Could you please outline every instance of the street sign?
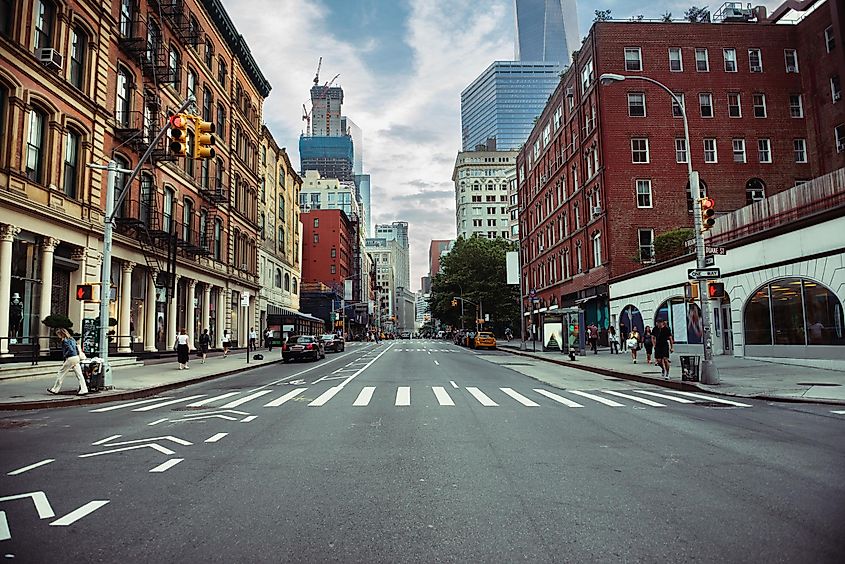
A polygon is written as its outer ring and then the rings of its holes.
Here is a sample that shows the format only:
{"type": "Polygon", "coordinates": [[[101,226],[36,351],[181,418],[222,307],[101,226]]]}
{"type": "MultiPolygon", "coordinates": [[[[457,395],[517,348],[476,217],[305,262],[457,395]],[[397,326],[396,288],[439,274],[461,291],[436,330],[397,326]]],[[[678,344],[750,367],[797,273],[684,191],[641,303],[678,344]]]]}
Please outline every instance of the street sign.
{"type": "Polygon", "coordinates": [[[725,247],[705,246],[705,253],[713,255],[725,255],[726,251],[725,247]]]}
{"type": "Polygon", "coordinates": [[[709,269],[688,269],[688,279],[691,280],[713,279],[718,278],[721,276],[719,268],[713,268],[709,269]]]}
{"type": "Polygon", "coordinates": [[[704,256],[704,265],[708,267],[716,266],[715,265],[715,256],[711,254],[709,254],[704,256]]]}
{"type": "Polygon", "coordinates": [[[686,248],[690,248],[694,247],[696,243],[695,240],[696,239],[688,239],[690,240],[686,240],[684,244],[686,248]]]}

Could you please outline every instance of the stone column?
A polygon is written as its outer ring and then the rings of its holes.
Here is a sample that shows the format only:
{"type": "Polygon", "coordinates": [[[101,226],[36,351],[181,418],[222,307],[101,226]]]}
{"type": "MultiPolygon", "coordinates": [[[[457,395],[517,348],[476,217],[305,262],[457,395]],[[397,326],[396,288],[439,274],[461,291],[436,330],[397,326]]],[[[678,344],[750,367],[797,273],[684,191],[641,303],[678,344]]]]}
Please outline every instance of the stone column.
{"type": "MultiPolygon", "coordinates": [[[[53,262],[54,252],[59,243],[57,239],[50,237],[44,237],[41,242],[41,289],[39,311],[39,320],[42,321],[51,314],[53,277],[53,271],[54,267],[53,262]]],[[[42,353],[49,355],[49,342],[47,338],[50,334],[50,328],[40,322],[40,336],[39,343],[42,353]]]]}
{"type": "Polygon", "coordinates": [[[175,341],[178,329],[176,321],[177,311],[178,287],[180,275],[174,275],[174,292],[172,298],[168,304],[167,333],[165,336],[165,342],[168,347],[175,341]]]}
{"type": "Polygon", "coordinates": [[[156,272],[153,270],[147,278],[147,283],[145,303],[145,317],[144,350],[150,352],[156,351],[156,324],[157,320],[156,315],[156,289],[155,284],[156,272]]]}
{"type": "Polygon", "coordinates": [[[205,282],[203,289],[201,323],[201,330],[210,329],[210,307],[211,289],[211,285],[205,282]]]}
{"type": "Polygon", "coordinates": [[[195,342],[195,322],[195,300],[196,280],[190,279],[186,286],[186,326],[189,344],[193,347],[195,342]]]}
{"type": "Polygon", "coordinates": [[[133,262],[125,262],[122,264],[121,285],[118,309],[118,337],[118,352],[123,353],[127,353],[132,351],[130,331],[131,291],[131,287],[132,273],[136,264],[133,262]]]}
{"type": "Polygon", "coordinates": [[[226,327],[226,320],[228,309],[228,302],[229,298],[227,289],[222,287],[218,287],[218,294],[216,316],[216,327],[215,346],[220,348],[222,341],[222,337],[226,327]]]}
{"type": "Polygon", "coordinates": [[[9,342],[7,338],[9,334],[9,306],[11,298],[11,279],[12,245],[15,236],[20,232],[20,228],[12,225],[0,224],[0,338],[0,355],[6,355],[9,351],[9,342]]]}

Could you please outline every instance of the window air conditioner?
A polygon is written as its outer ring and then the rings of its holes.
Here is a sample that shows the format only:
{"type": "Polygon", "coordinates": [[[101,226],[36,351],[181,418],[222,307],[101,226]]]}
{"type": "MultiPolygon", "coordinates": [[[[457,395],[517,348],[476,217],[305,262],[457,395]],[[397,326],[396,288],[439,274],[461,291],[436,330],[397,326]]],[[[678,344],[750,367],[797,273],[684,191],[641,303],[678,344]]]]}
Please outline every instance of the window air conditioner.
{"type": "Polygon", "coordinates": [[[789,73],[797,73],[797,67],[795,66],[789,65],[788,67],[787,65],[786,72],[789,73]]]}
{"type": "Polygon", "coordinates": [[[600,207],[593,207],[593,212],[592,210],[593,216],[593,217],[597,217],[601,215],[602,211],[602,208],[600,207]]]}
{"type": "Polygon", "coordinates": [[[839,101],[841,98],[841,92],[837,91],[838,92],[834,92],[832,98],[833,96],[833,101],[839,101]]]}
{"type": "Polygon", "coordinates": [[[751,65],[750,69],[752,73],[753,72],[762,72],[762,70],[761,66],[757,65],[751,65]]]}
{"type": "Polygon", "coordinates": [[[38,50],[38,60],[45,66],[57,70],[61,70],[63,65],[63,56],[56,50],[52,48],[42,48],[38,50]]]}

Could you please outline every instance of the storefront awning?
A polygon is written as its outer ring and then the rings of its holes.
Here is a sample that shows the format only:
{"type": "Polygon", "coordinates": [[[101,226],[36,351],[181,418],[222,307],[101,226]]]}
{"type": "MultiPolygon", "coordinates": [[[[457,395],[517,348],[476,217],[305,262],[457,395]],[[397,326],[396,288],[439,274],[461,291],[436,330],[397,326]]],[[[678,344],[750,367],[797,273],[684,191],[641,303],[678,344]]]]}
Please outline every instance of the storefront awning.
{"type": "Polygon", "coordinates": [[[581,305],[590,301],[594,299],[598,296],[591,296],[584,298],[575,300],[574,304],[578,305],[581,305]]]}

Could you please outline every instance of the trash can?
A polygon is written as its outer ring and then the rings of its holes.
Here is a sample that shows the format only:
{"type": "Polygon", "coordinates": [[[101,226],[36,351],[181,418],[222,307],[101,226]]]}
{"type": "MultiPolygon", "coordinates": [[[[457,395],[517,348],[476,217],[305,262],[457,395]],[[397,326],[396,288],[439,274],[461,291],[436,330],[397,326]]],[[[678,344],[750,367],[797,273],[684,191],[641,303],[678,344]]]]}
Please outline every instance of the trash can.
{"type": "Polygon", "coordinates": [[[98,358],[92,358],[80,362],[82,372],[89,392],[98,392],[102,390],[104,386],[104,374],[102,368],[102,361],[98,358]]]}
{"type": "Polygon", "coordinates": [[[699,370],[700,364],[700,357],[696,355],[697,356],[680,356],[680,364],[682,381],[686,381],[699,382],[700,380],[699,370]]]}

